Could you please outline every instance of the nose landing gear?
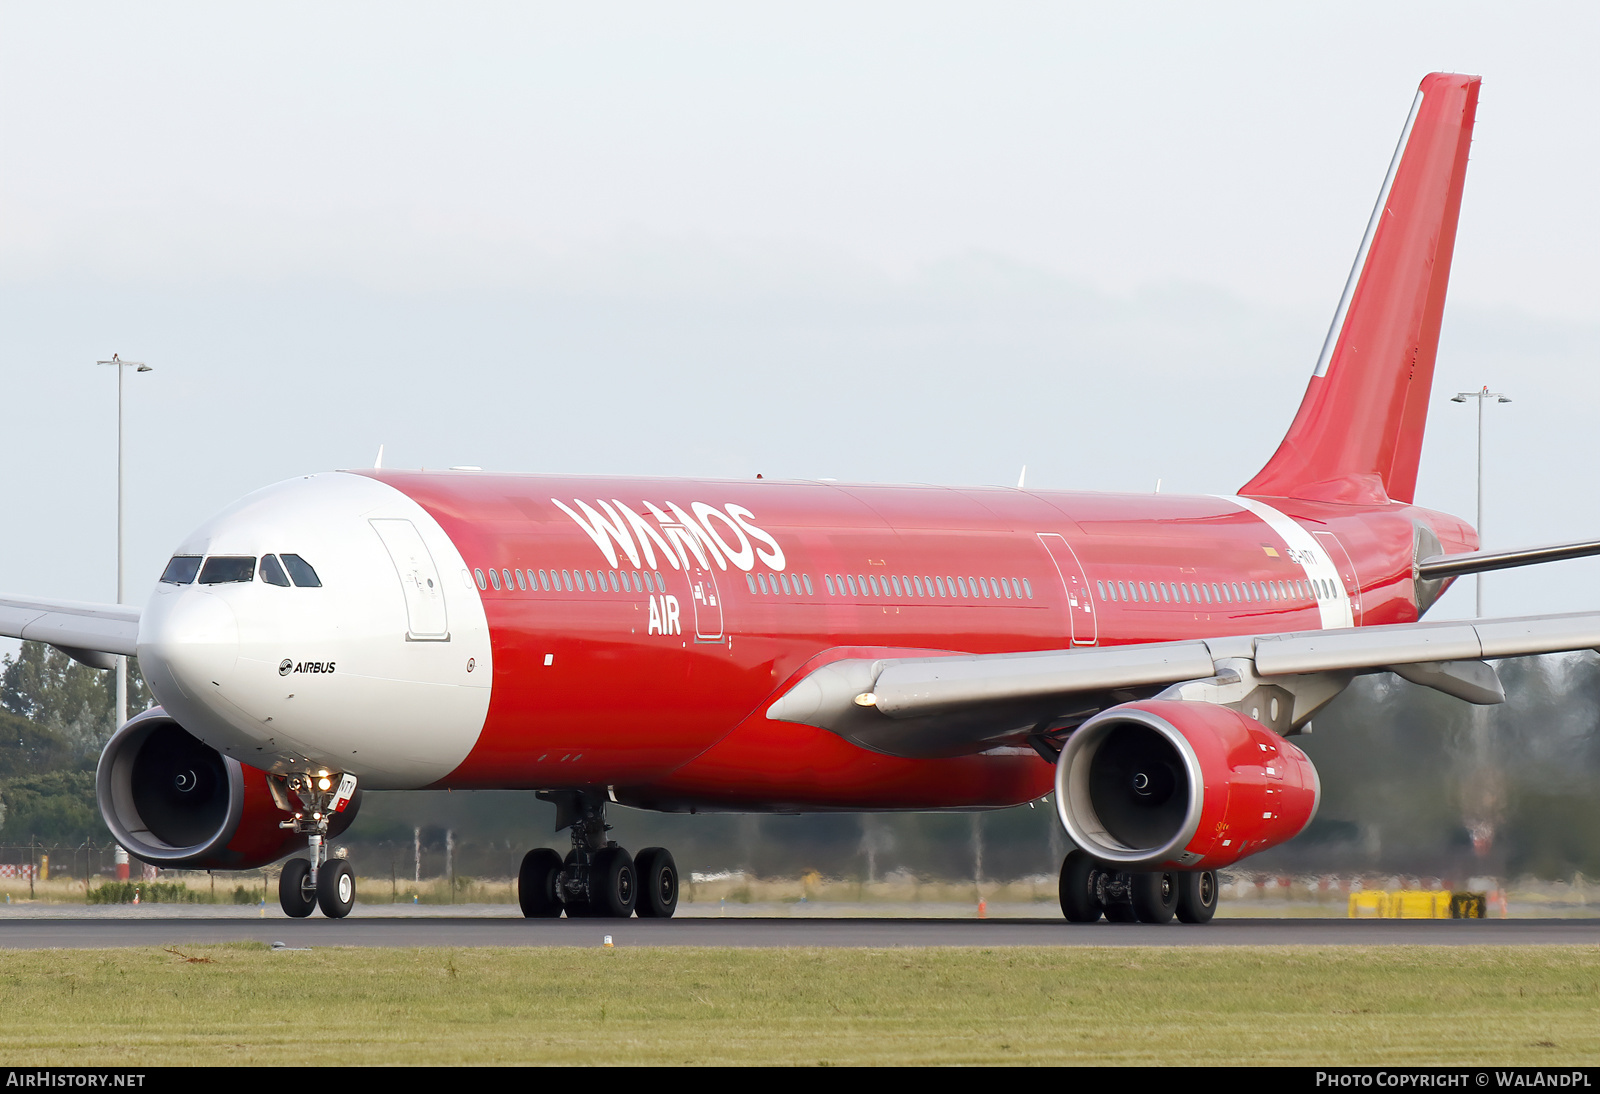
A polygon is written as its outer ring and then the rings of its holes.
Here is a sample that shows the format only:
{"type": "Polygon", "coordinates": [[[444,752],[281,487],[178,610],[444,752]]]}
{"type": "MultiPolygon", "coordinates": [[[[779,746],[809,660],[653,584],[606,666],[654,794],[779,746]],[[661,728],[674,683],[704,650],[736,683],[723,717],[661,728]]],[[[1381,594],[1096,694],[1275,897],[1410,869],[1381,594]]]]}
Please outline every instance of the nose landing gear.
{"type": "Polygon", "coordinates": [[[606,835],[609,828],[604,819],[606,797],[598,791],[541,791],[538,797],[557,806],[556,830],[571,829],[572,849],[563,859],[552,849],[538,848],[526,853],[519,874],[519,903],[526,918],[558,918],[564,910],[568,918],[628,918],[637,912],[641,917],[670,918],[677,907],[678,875],[672,855],[663,848],[646,848],[636,859],[606,835]]]}
{"type": "Polygon", "coordinates": [[[289,859],[280,876],[279,893],[280,907],[292,918],[305,918],[319,905],[326,918],[343,919],[353,908],[355,897],[355,881],[353,869],[347,859],[327,857],[326,839],[333,816],[343,811],[355,793],[357,781],[354,775],[320,771],[289,776],[286,788],[299,797],[302,808],[295,811],[293,819],[280,822],[280,827],[308,835],[309,859],[289,859]]]}

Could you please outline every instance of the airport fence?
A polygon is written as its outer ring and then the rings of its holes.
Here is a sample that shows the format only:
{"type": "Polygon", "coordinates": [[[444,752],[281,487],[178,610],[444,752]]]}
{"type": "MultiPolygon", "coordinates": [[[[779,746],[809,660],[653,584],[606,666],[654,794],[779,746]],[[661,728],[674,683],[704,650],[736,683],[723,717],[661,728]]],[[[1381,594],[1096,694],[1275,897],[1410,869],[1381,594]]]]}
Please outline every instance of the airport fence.
{"type": "Polygon", "coordinates": [[[114,875],[117,846],[113,843],[100,844],[88,841],[75,845],[31,841],[25,844],[0,845],[0,881],[16,881],[83,880],[103,875],[114,875]]]}

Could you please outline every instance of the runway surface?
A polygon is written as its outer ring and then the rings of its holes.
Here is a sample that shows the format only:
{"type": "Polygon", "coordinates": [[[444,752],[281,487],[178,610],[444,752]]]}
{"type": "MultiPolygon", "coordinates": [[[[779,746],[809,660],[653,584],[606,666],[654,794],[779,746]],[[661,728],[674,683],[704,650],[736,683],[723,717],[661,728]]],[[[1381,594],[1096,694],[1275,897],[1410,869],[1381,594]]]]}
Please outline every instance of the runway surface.
{"type": "Polygon", "coordinates": [[[1511,945],[1600,945],[1600,919],[1447,920],[1219,919],[1207,925],[1070,925],[1059,919],[902,919],[688,918],[669,921],[527,920],[505,916],[352,917],[339,922],[316,918],[293,922],[279,915],[272,918],[206,917],[0,917],[0,949],[139,947],[253,941],[297,947],[363,947],[600,946],[609,934],[616,946],[792,947],[1046,946],[1511,945]]]}

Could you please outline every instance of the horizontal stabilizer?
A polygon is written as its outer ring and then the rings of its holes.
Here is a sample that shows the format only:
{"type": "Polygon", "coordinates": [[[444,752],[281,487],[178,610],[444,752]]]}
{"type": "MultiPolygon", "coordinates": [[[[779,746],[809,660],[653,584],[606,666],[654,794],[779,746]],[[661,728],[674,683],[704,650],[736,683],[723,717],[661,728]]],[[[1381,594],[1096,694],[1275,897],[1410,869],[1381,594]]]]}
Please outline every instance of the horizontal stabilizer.
{"type": "Polygon", "coordinates": [[[1489,571],[1587,557],[1600,554],[1600,539],[1489,552],[1482,551],[1429,557],[1417,563],[1418,577],[1427,580],[1436,580],[1489,571]]]}

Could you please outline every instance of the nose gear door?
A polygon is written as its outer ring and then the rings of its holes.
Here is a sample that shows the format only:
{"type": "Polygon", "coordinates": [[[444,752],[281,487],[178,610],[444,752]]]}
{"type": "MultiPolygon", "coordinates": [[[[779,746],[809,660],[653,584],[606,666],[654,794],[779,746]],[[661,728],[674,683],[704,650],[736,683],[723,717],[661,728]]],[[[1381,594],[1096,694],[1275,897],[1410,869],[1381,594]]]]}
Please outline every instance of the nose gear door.
{"type": "Polygon", "coordinates": [[[408,626],[406,637],[408,641],[449,641],[447,612],[441,583],[435,564],[420,535],[411,521],[404,519],[371,519],[370,523],[386,547],[399,577],[407,610],[408,626]]]}

